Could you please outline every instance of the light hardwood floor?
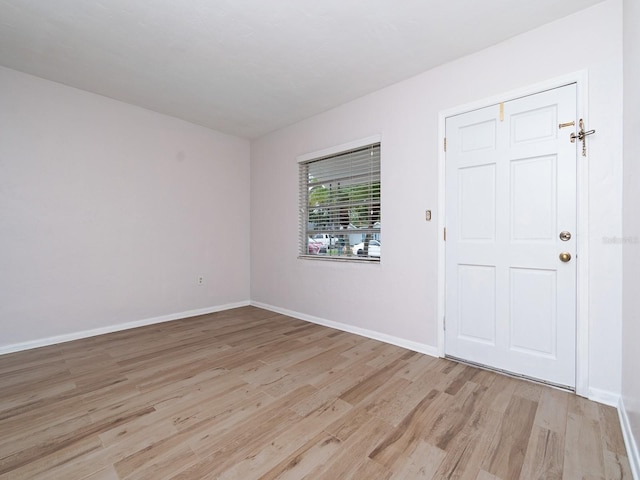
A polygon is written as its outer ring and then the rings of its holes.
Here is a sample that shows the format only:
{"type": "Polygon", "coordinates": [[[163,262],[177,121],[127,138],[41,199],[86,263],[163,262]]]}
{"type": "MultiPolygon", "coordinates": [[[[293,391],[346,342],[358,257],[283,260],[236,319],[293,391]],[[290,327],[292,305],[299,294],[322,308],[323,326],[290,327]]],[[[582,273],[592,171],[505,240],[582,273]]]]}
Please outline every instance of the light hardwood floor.
{"type": "Polygon", "coordinates": [[[411,351],[251,307],[244,308],[95,337],[0,357],[0,478],[31,479],[276,479],[469,479],[475,480],[540,479],[632,479],[615,409],[560,391],[411,351]]]}

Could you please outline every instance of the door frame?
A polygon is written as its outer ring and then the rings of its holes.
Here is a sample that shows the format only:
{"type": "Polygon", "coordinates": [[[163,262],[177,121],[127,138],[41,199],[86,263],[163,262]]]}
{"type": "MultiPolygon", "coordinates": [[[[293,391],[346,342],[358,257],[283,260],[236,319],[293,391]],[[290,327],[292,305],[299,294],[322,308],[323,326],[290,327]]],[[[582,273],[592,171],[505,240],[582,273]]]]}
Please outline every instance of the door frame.
{"type": "MultiPolygon", "coordinates": [[[[588,70],[576,72],[465,104],[439,111],[438,128],[438,138],[441,143],[438,155],[438,298],[437,312],[438,356],[445,357],[445,332],[444,328],[446,283],[444,228],[446,224],[445,186],[445,162],[446,154],[444,150],[445,126],[446,118],[537,93],[575,83],[577,88],[577,119],[582,118],[588,126],[588,70]]],[[[576,200],[577,216],[577,228],[576,257],[579,261],[577,265],[576,284],[576,394],[587,397],[589,392],[589,342],[588,287],[589,283],[588,232],[588,190],[589,156],[583,158],[576,149],[577,167],[577,196],[576,200]]]]}

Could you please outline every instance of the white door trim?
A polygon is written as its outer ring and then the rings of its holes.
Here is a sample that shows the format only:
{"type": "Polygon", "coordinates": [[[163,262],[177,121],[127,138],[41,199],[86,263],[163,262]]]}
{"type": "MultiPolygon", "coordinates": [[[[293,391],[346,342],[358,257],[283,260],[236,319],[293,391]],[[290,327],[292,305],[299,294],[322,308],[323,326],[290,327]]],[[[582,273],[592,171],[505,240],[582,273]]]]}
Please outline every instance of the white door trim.
{"type": "MultiPolygon", "coordinates": [[[[445,154],[443,146],[445,134],[445,121],[447,117],[460,114],[573,83],[577,84],[577,118],[582,118],[588,126],[588,71],[584,70],[466,104],[454,107],[439,112],[438,137],[442,143],[439,149],[438,160],[439,171],[438,194],[438,305],[438,353],[442,358],[445,354],[445,339],[444,328],[445,306],[445,244],[443,232],[446,224],[445,213],[445,154]]],[[[578,156],[577,165],[577,256],[580,260],[577,265],[576,346],[576,394],[587,397],[589,393],[589,335],[588,294],[589,272],[588,243],[588,199],[589,157],[578,156]]]]}

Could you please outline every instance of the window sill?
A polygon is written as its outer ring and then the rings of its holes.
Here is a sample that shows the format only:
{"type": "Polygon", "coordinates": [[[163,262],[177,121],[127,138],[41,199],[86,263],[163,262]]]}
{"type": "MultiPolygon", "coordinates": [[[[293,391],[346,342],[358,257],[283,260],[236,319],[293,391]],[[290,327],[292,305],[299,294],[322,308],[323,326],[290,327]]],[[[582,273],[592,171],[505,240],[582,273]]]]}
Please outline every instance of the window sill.
{"type": "Polygon", "coordinates": [[[376,257],[363,257],[351,256],[353,257],[343,256],[313,255],[298,255],[298,259],[306,260],[319,261],[338,262],[357,263],[376,264],[380,264],[380,258],[376,257]]]}

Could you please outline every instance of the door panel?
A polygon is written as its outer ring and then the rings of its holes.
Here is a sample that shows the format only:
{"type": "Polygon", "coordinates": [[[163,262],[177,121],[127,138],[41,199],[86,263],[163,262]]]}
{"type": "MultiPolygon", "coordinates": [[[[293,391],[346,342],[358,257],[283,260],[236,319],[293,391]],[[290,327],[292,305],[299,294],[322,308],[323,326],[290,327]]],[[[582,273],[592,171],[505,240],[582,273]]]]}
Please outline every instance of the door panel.
{"type": "Polygon", "coordinates": [[[576,254],[576,145],[570,143],[568,129],[559,130],[559,124],[576,120],[576,85],[563,87],[503,103],[503,117],[497,105],[446,118],[447,149],[446,156],[446,316],[445,351],[447,355],[568,387],[575,387],[576,254]],[[570,252],[574,257],[567,263],[560,262],[559,255],[562,251],[570,252]],[[574,234],[568,242],[561,241],[558,236],[563,229],[574,234]]]}
{"type": "Polygon", "coordinates": [[[521,268],[511,268],[510,273],[510,281],[511,349],[535,356],[544,356],[548,358],[555,358],[556,352],[556,343],[555,339],[557,306],[556,301],[556,272],[521,268]],[[529,307],[532,302],[536,306],[535,310],[529,307]]]}
{"type": "Polygon", "coordinates": [[[511,182],[511,241],[529,241],[542,240],[551,241],[555,235],[554,228],[556,224],[556,187],[555,183],[556,161],[556,156],[546,156],[542,157],[517,160],[512,161],[510,174],[511,182]]]}
{"type": "Polygon", "coordinates": [[[464,299],[459,305],[460,319],[460,337],[468,341],[477,342],[491,345],[495,345],[495,302],[496,298],[495,285],[495,268],[490,266],[460,265],[458,269],[459,300],[464,299]]]}
{"type": "Polygon", "coordinates": [[[464,168],[459,169],[460,236],[464,240],[473,240],[477,241],[486,240],[494,241],[495,237],[495,164],[484,165],[464,168]]]}
{"type": "Polygon", "coordinates": [[[465,126],[460,129],[461,141],[461,151],[466,153],[486,149],[495,149],[496,131],[496,123],[495,119],[491,119],[491,120],[465,126]]]}
{"type": "Polygon", "coordinates": [[[557,116],[557,110],[555,105],[549,105],[544,107],[521,111],[511,116],[511,141],[513,146],[529,142],[536,142],[542,140],[553,140],[555,137],[557,126],[556,120],[557,116]]]}

